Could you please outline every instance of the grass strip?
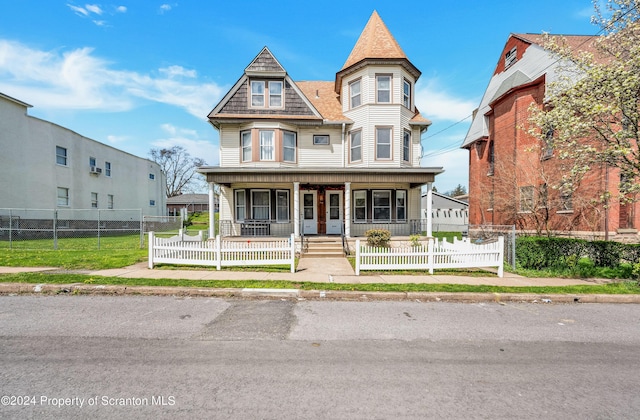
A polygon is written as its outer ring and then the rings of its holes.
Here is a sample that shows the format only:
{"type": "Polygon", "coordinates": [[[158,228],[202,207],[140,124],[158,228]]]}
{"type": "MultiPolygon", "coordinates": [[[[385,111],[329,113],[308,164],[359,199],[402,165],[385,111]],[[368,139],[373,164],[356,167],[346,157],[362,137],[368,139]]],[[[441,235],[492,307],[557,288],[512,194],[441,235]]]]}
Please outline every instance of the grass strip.
{"type": "Polygon", "coordinates": [[[376,283],[354,284],[279,281],[247,280],[199,280],[177,279],[151,279],[112,277],[78,274],[32,273],[0,274],[0,282],[9,283],[56,284],[82,283],[100,285],[146,286],[209,288],[270,288],[274,289],[293,288],[304,290],[323,290],[346,291],[375,292],[452,292],[481,293],[521,293],[544,294],[640,294],[640,287],[636,281],[629,281],[605,284],[565,286],[526,286],[518,287],[479,285],[413,283],[407,284],[390,284],[376,283]]]}

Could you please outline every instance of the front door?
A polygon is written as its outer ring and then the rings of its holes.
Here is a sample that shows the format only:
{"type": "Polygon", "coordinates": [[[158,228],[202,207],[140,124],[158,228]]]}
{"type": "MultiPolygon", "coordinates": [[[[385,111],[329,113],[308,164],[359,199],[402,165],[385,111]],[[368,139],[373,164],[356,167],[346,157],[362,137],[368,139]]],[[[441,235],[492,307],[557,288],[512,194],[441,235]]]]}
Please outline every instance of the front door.
{"type": "Polygon", "coordinates": [[[303,232],[305,235],[318,233],[317,226],[317,191],[313,190],[309,191],[303,191],[301,195],[302,218],[303,224],[303,232]]]}
{"type": "Polygon", "coordinates": [[[343,216],[343,195],[342,191],[326,191],[326,234],[341,234],[342,230],[343,216]]]}

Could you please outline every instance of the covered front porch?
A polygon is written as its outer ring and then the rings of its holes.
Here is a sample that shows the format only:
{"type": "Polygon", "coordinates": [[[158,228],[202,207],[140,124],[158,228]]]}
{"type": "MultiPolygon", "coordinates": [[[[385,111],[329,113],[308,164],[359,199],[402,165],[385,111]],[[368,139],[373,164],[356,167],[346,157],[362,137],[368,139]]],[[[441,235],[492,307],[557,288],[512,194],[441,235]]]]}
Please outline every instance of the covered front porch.
{"type": "MultiPolygon", "coordinates": [[[[255,237],[273,236],[278,237],[295,236],[332,235],[348,237],[361,237],[370,229],[387,229],[395,236],[407,236],[418,233],[431,236],[431,218],[421,219],[420,201],[423,185],[430,197],[432,181],[441,168],[381,168],[376,170],[357,168],[342,168],[329,172],[323,168],[226,168],[213,167],[198,169],[206,174],[209,185],[209,198],[212,202],[217,191],[220,195],[219,231],[222,236],[255,237]]],[[[431,209],[427,209],[427,215],[431,216],[431,209]]],[[[211,226],[212,231],[214,224],[212,215],[211,226]]]]}

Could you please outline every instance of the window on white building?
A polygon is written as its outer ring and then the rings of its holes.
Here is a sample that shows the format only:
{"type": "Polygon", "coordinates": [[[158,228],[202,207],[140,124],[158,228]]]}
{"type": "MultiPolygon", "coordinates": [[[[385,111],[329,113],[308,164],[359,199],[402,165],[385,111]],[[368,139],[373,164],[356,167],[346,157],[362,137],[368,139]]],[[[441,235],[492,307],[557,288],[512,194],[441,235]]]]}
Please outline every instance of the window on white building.
{"type": "Polygon", "coordinates": [[[361,80],[357,80],[353,82],[352,81],[349,85],[350,97],[350,102],[351,108],[355,108],[361,105],[361,80]]]}
{"type": "Polygon", "coordinates": [[[366,218],[367,212],[366,213],[367,203],[367,192],[363,190],[359,191],[354,191],[353,195],[354,197],[354,222],[366,222],[367,216],[366,218]]]}
{"type": "Polygon", "coordinates": [[[283,160],[286,162],[296,162],[296,133],[287,131],[283,131],[283,160]]]}
{"type": "Polygon", "coordinates": [[[350,133],[350,161],[353,162],[362,161],[362,140],[361,135],[362,135],[360,130],[350,133]]]}
{"type": "Polygon", "coordinates": [[[384,160],[391,159],[391,135],[392,129],[389,127],[376,127],[376,159],[384,160]]]}
{"type": "Polygon", "coordinates": [[[274,161],[274,139],[275,135],[273,130],[262,130],[259,132],[260,144],[260,159],[263,161],[274,161]]]}
{"type": "Polygon", "coordinates": [[[60,206],[69,206],[69,189],[67,188],[61,187],[57,187],[57,205],[60,206]]]}
{"type": "Polygon", "coordinates": [[[405,79],[403,79],[403,105],[407,108],[411,109],[411,86],[410,82],[405,79]]]}
{"type": "Polygon", "coordinates": [[[411,139],[411,135],[410,131],[406,130],[403,133],[403,161],[408,162],[410,162],[411,139]]]}
{"type": "Polygon", "coordinates": [[[108,195],[107,196],[107,208],[110,209],[114,209],[114,196],[110,194],[108,195]]]}
{"type": "Polygon", "coordinates": [[[391,75],[376,75],[376,103],[391,103],[391,75]]]}
{"type": "Polygon", "coordinates": [[[391,220],[391,191],[387,190],[374,190],[372,194],[373,208],[373,221],[387,221],[391,220]]]}
{"type": "Polygon", "coordinates": [[[252,160],[252,136],[251,131],[242,131],[241,134],[241,139],[242,161],[247,162],[252,160]]]}
{"type": "Polygon", "coordinates": [[[284,223],[289,222],[289,190],[276,190],[276,216],[277,222],[284,223]]]}
{"type": "Polygon", "coordinates": [[[270,220],[270,190],[251,190],[251,200],[252,218],[256,220],[270,220]]]}
{"type": "Polygon", "coordinates": [[[105,162],[105,176],[110,177],[111,177],[111,163],[109,162],[105,162]]]}
{"type": "Polygon", "coordinates": [[[246,195],[245,190],[235,190],[235,220],[241,222],[245,220],[246,212],[246,195]]]}
{"type": "Polygon", "coordinates": [[[56,147],[56,163],[59,165],[67,166],[67,149],[63,147],[57,146],[56,147]]]}
{"type": "Polygon", "coordinates": [[[91,192],[91,207],[94,208],[98,208],[98,193],[96,192],[91,192]]]}

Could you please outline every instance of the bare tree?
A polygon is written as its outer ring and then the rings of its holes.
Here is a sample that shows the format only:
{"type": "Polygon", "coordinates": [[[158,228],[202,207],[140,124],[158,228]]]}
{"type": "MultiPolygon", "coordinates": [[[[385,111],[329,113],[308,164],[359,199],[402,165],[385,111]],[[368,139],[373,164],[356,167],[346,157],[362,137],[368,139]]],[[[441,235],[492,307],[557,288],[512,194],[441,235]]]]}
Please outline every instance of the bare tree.
{"type": "Polygon", "coordinates": [[[200,180],[196,175],[196,168],[207,164],[202,158],[192,158],[183,146],[174,146],[170,148],[155,148],[150,150],[149,155],[152,160],[160,165],[167,179],[167,184],[166,193],[167,197],[173,197],[197,189],[196,185],[200,180]]]}

